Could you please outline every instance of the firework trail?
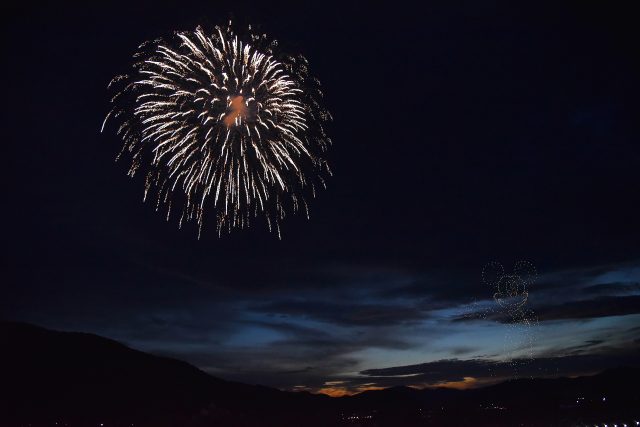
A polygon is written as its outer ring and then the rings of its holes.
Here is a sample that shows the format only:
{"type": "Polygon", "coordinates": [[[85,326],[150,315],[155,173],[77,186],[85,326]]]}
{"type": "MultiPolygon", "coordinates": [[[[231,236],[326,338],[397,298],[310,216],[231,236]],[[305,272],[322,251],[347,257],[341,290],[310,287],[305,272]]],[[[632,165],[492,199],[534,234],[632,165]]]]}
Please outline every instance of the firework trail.
{"type": "Polygon", "coordinates": [[[105,119],[102,129],[109,123],[116,122],[117,133],[125,143],[121,152],[131,158],[130,177],[141,169],[146,176],[144,199],[154,194],[157,210],[164,206],[169,220],[173,204],[181,211],[179,223],[195,220],[201,233],[206,210],[212,208],[215,213],[218,232],[247,227],[252,218],[264,217],[270,230],[275,229],[280,237],[280,222],[288,211],[304,210],[308,217],[306,194],[315,195],[317,187],[325,187],[324,177],[332,174],[323,155],[331,142],[323,128],[332,117],[320,104],[322,96],[318,80],[309,74],[307,61],[303,56],[276,55],[276,42],[249,32],[243,41],[233,30],[230,22],[228,27],[217,27],[210,34],[199,27],[194,31],[177,32],[172,37],[143,43],[136,52],[132,73],[113,78],[109,86],[116,93],[111,100],[113,107],[105,119]]]}

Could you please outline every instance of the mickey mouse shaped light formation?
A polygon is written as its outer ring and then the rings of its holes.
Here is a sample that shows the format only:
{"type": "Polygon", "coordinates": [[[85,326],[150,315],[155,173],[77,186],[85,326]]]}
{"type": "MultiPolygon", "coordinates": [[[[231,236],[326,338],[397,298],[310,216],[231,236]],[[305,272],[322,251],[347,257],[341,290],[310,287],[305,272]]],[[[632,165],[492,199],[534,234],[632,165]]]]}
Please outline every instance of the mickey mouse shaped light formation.
{"type": "Polygon", "coordinates": [[[527,302],[529,294],[526,287],[534,283],[537,277],[536,267],[528,261],[519,261],[515,263],[512,273],[506,274],[503,265],[497,262],[490,262],[483,268],[482,277],[483,283],[490,286],[494,289],[493,297],[496,303],[511,316],[514,321],[524,316],[523,308],[527,302]]]}

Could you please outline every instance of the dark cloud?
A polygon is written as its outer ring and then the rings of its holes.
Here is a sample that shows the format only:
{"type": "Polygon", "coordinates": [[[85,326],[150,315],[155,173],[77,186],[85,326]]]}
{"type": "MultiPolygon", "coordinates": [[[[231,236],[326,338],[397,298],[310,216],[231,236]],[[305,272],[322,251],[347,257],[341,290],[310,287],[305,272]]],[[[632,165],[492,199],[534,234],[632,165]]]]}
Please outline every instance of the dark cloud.
{"type": "Polygon", "coordinates": [[[461,379],[465,376],[470,376],[469,373],[474,373],[473,377],[479,372],[488,372],[488,367],[494,365],[495,362],[479,359],[462,360],[456,359],[447,359],[413,365],[400,366],[365,370],[359,373],[363,375],[377,377],[396,377],[421,375],[423,377],[431,377],[434,381],[455,380],[461,379]]]}
{"type": "Polygon", "coordinates": [[[363,385],[374,385],[380,387],[404,385],[433,386],[462,381],[471,376],[478,385],[499,381],[514,376],[530,377],[592,374],[608,368],[619,366],[634,366],[640,362],[640,347],[631,342],[621,347],[602,346],[598,351],[590,352],[590,348],[597,347],[606,342],[599,340],[588,340],[572,349],[567,349],[564,353],[529,359],[516,359],[508,361],[500,361],[492,358],[452,359],[439,360],[420,364],[363,370],[357,375],[335,375],[339,372],[351,371],[358,364],[358,360],[345,355],[345,351],[352,351],[356,346],[351,347],[345,343],[338,343],[334,349],[329,342],[317,342],[314,348],[308,348],[321,363],[313,366],[304,365],[301,357],[292,356],[289,351],[295,352],[300,350],[298,343],[282,343],[284,351],[279,352],[274,348],[258,351],[259,357],[250,365],[243,364],[241,357],[234,359],[234,353],[203,355],[200,363],[210,367],[208,371],[215,373],[221,370],[233,373],[230,378],[242,381],[258,378],[263,383],[285,387],[289,384],[303,385],[311,389],[321,389],[328,378],[340,383],[339,387],[352,391],[358,391],[363,385]],[[282,366],[290,366],[297,364],[298,368],[274,370],[274,360],[282,366]],[[263,364],[258,360],[269,361],[263,364]],[[318,354],[324,357],[318,359],[318,354]],[[236,363],[229,362],[236,359],[236,363]]]}
{"type": "MultiPolygon", "coordinates": [[[[634,280],[638,274],[635,270],[639,261],[611,264],[541,273],[537,280],[528,287],[530,299],[540,305],[560,299],[569,300],[581,299],[584,295],[595,296],[607,296],[635,294],[640,293],[640,283],[634,280]],[[612,282],[598,282],[599,279],[608,275],[617,276],[628,280],[612,282]]],[[[486,299],[491,299],[494,292],[493,288],[481,282],[482,264],[476,271],[439,272],[435,271],[423,272],[415,271],[409,283],[398,286],[388,286],[377,290],[375,295],[392,300],[411,301],[421,308],[427,310],[434,310],[486,299]]],[[[508,274],[510,266],[504,265],[508,274]]]]}
{"type": "Polygon", "coordinates": [[[250,310],[274,315],[285,316],[298,316],[330,323],[355,326],[359,325],[368,326],[406,324],[426,318],[426,313],[408,304],[402,305],[398,304],[392,305],[374,304],[353,300],[340,303],[312,300],[285,300],[252,306],[250,310]]]}
{"type": "MultiPolygon", "coordinates": [[[[527,310],[529,314],[528,317],[542,322],[556,320],[587,319],[614,316],[620,316],[640,313],[640,295],[631,295],[633,296],[609,297],[601,297],[589,300],[571,301],[553,305],[545,306],[536,306],[535,309],[527,310]]],[[[476,311],[456,316],[453,321],[491,320],[503,323],[511,323],[518,320],[511,315],[501,310],[494,309],[476,311]]]]}
{"type": "Polygon", "coordinates": [[[517,359],[506,362],[484,359],[454,359],[440,360],[421,364],[364,370],[360,374],[366,376],[368,381],[373,381],[381,385],[415,384],[434,385],[450,382],[463,381],[465,377],[472,377],[476,379],[495,380],[512,377],[516,371],[520,376],[555,376],[559,371],[566,375],[591,374],[611,367],[622,366],[636,366],[640,361],[640,349],[635,348],[617,349],[599,353],[566,355],[528,359],[517,359]]]}
{"type": "Polygon", "coordinates": [[[629,294],[640,294],[640,283],[636,282],[635,283],[629,282],[615,282],[613,283],[604,283],[585,287],[582,291],[586,294],[593,295],[604,295],[608,296],[612,295],[629,294]]]}
{"type": "Polygon", "coordinates": [[[253,344],[249,342],[234,346],[227,343],[220,346],[212,339],[193,340],[190,345],[177,345],[177,341],[186,342],[178,336],[172,336],[173,341],[160,342],[163,346],[153,349],[157,353],[188,361],[215,375],[239,381],[266,384],[279,387],[289,387],[294,383],[318,388],[329,378],[340,372],[352,371],[361,360],[352,354],[359,351],[380,348],[396,350],[406,350],[420,344],[403,338],[398,334],[398,330],[390,327],[350,328],[345,331],[328,328],[303,326],[293,321],[269,318],[265,320],[241,320],[235,324],[235,331],[242,332],[243,327],[256,327],[266,328],[278,332],[280,336],[265,344],[253,344]]]}
{"type": "Polygon", "coordinates": [[[277,372],[277,374],[290,375],[294,375],[307,374],[313,371],[314,367],[309,366],[304,368],[295,370],[277,372]]]}
{"type": "Polygon", "coordinates": [[[465,354],[467,354],[479,351],[480,349],[476,347],[461,346],[459,347],[454,347],[450,349],[451,353],[452,354],[457,356],[465,354]]]}
{"type": "Polygon", "coordinates": [[[640,313],[640,295],[632,295],[634,296],[610,297],[600,297],[595,299],[582,301],[573,301],[545,307],[536,307],[536,313],[540,321],[593,318],[624,315],[635,314],[640,313]]]}

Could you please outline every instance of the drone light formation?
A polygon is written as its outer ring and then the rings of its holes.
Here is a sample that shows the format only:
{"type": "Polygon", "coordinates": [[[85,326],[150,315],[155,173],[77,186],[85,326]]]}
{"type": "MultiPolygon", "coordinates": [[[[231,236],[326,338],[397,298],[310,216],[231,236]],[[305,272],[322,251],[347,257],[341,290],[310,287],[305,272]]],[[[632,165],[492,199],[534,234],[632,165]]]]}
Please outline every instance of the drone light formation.
{"type": "Polygon", "coordinates": [[[537,272],[535,266],[527,261],[519,261],[515,263],[512,273],[506,273],[504,267],[499,262],[489,262],[482,270],[482,282],[494,289],[493,298],[496,304],[496,308],[479,312],[480,318],[490,318],[495,317],[502,318],[507,330],[505,334],[505,347],[504,352],[505,360],[509,362],[517,373],[521,366],[534,359],[534,345],[536,329],[538,322],[535,312],[527,307],[529,295],[528,286],[533,285],[537,279],[537,272]]]}
{"type": "Polygon", "coordinates": [[[207,210],[212,208],[215,212],[218,232],[247,227],[253,218],[264,217],[270,230],[275,229],[280,237],[280,222],[289,210],[295,212],[303,208],[308,218],[309,212],[305,196],[309,193],[314,197],[318,186],[325,188],[325,177],[331,174],[324,154],[331,142],[324,129],[331,116],[321,105],[322,94],[318,80],[309,74],[308,63],[303,56],[276,55],[276,42],[249,32],[244,41],[234,32],[230,24],[226,27],[217,27],[210,34],[199,27],[194,31],[177,32],[173,37],[143,43],[134,56],[133,73],[115,77],[109,85],[116,93],[111,100],[113,107],[105,119],[102,130],[108,122],[117,121],[117,133],[125,143],[121,152],[131,156],[130,177],[142,170],[146,177],[144,201],[153,193],[157,210],[165,206],[169,221],[173,205],[180,208],[179,227],[186,221],[196,220],[200,235],[207,210]]]}

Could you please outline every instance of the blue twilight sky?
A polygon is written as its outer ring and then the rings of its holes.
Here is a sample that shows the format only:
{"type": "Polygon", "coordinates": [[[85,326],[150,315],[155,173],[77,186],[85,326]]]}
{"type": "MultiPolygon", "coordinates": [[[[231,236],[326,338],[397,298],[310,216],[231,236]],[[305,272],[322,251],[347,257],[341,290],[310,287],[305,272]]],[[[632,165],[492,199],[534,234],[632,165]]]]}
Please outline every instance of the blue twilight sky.
{"type": "Polygon", "coordinates": [[[295,294],[284,288],[250,294],[212,286],[203,280],[181,272],[156,272],[161,287],[175,295],[160,302],[144,300],[131,301],[127,308],[112,312],[111,299],[129,285],[110,290],[79,312],[42,301],[36,310],[15,317],[61,329],[91,331],[126,343],[133,348],[186,360],[217,376],[252,383],[260,383],[290,389],[307,389],[335,394],[391,385],[452,385],[466,378],[469,386],[480,385],[515,376],[540,376],[589,374],[609,367],[636,362],[640,334],[640,263],[624,263],[579,269],[542,273],[529,288],[527,324],[508,322],[509,314],[494,301],[492,288],[482,283],[480,267],[474,280],[443,282],[425,275],[400,270],[332,268],[325,271],[341,285],[333,288],[299,283],[295,294]]]}

